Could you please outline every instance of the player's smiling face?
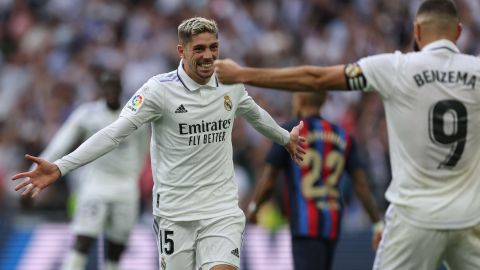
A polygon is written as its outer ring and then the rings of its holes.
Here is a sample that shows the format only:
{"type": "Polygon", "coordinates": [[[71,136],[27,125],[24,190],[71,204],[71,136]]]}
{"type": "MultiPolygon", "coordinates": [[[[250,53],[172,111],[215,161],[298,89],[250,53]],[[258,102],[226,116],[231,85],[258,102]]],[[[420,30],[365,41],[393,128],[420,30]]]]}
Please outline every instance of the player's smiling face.
{"type": "Polygon", "coordinates": [[[194,36],[191,41],[184,45],[178,45],[177,48],[180,55],[183,59],[183,67],[186,73],[195,81],[200,84],[206,84],[210,79],[214,71],[213,62],[219,57],[219,44],[218,39],[214,34],[206,32],[194,36]]]}

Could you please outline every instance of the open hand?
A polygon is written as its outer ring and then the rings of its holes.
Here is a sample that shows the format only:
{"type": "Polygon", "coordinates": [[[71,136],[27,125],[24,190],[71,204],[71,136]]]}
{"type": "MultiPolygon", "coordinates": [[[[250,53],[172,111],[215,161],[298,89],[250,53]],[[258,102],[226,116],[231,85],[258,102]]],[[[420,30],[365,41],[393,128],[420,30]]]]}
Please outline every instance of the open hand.
{"type": "Polygon", "coordinates": [[[26,159],[36,163],[36,168],[31,171],[19,173],[11,177],[12,180],[16,180],[26,178],[26,179],[15,187],[15,192],[25,187],[27,188],[21,193],[22,197],[27,195],[33,191],[32,198],[38,195],[42,190],[56,181],[61,175],[60,171],[56,165],[38,157],[33,156],[29,155],[25,155],[26,159]]]}
{"type": "Polygon", "coordinates": [[[217,77],[222,83],[227,84],[242,83],[241,79],[239,76],[240,70],[241,72],[242,67],[232,60],[230,59],[226,59],[224,60],[217,60],[214,62],[215,72],[217,77]]]}
{"type": "Polygon", "coordinates": [[[303,121],[299,121],[301,122],[291,130],[290,135],[290,139],[288,143],[284,146],[289,153],[291,158],[297,165],[301,166],[302,161],[304,156],[306,152],[303,145],[305,143],[306,139],[298,134],[300,134],[300,132],[301,128],[302,130],[304,124],[303,121]]]}

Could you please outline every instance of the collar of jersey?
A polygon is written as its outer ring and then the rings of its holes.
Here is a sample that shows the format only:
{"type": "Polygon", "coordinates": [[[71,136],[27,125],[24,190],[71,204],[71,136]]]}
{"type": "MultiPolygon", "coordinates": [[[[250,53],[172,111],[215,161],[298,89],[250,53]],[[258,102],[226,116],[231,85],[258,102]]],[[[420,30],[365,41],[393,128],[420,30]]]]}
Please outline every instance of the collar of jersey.
{"type": "Polygon", "coordinates": [[[455,53],[459,53],[460,52],[457,46],[452,42],[446,39],[443,39],[436,41],[429,44],[422,49],[422,51],[430,51],[442,49],[446,49],[455,53]]]}
{"type": "Polygon", "coordinates": [[[201,88],[205,88],[214,89],[218,87],[218,83],[217,79],[215,75],[211,76],[210,80],[204,85],[199,84],[189,77],[186,73],[183,68],[183,60],[181,60],[179,65],[177,69],[177,75],[179,79],[185,88],[190,91],[195,91],[200,89],[201,88]]]}

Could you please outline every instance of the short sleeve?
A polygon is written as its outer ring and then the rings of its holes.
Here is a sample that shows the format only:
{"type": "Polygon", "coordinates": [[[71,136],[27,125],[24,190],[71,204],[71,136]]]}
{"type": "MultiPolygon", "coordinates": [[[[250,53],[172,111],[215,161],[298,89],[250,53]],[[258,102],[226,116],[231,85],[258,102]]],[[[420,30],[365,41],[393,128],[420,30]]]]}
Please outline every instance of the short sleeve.
{"type": "Polygon", "coordinates": [[[151,79],[141,87],[130,99],[124,107],[120,115],[120,117],[126,118],[135,124],[137,128],[141,126],[145,123],[153,121],[157,119],[161,118],[163,112],[164,102],[164,93],[160,84],[154,81],[154,79],[151,79]]]}
{"type": "Polygon", "coordinates": [[[366,79],[367,86],[360,90],[367,91],[376,91],[380,94],[385,98],[389,97],[395,88],[395,83],[397,80],[398,70],[400,59],[402,54],[399,52],[391,54],[381,54],[364,58],[361,59],[358,63],[366,79]]]}

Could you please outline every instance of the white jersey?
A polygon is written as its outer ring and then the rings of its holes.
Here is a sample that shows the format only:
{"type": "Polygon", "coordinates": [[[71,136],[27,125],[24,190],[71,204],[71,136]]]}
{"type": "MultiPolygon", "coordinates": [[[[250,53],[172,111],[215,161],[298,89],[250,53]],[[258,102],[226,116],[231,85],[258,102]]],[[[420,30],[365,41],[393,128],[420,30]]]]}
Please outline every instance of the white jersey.
{"type": "MultiPolygon", "coordinates": [[[[119,145],[116,149],[100,158],[94,162],[85,166],[80,183],[80,192],[85,196],[99,196],[110,199],[121,200],[131,200],[139,197],[138,182],[139,176],[143,166],[147,152],[148,144],[148,133],[144,128],[136,131],[119,145]]],[[[120,110],[113,111],[108,108],[104,100],[82,104],[73,112],[49,144],[47,149],[40,155],[47,160],[53,161],[62,156],[69,151],[80,142],[85,140],[98,131],[115,121],[118,117],[120,110]]]]}
{"type": "Polygon", "coordinates": [[[207,85],[199,85],[186,74],[181,63],[177,70],[153,77],[135,93],[120,115],[126,118],[138,127],[147,122],[151,122],[152,129],[151,152],[154,182],[153,195],[153,207],[154,215],[177,221],[197,220],[239,213],[237,189],[234,179],[234,171],[231,136],[235,115],[242,116],[259,131],[274,141],[283,145],[289,141],[289,132],[278,126],[268,114],[255,103],[245,90],[244,85],[221,85],[213,75],[207,85]]]}
{"type": "Polygon", "coordinates": [[[468,227],[480,223],[480,153],[478,149],[480,142],[480,59],[460,53],[457,47],[451,41],[441,40],[427,45],[421,52],[404,54],[399,53],[379,55],[362,59],[359,63],[367,82],[366,91],[375,90],[382,96],[385,108],[392,168],[392,181],[386,193],[387,199],[395,205],[398,212],[405,220],[416,226],[441,229],[451,229],[468,227]]]}

